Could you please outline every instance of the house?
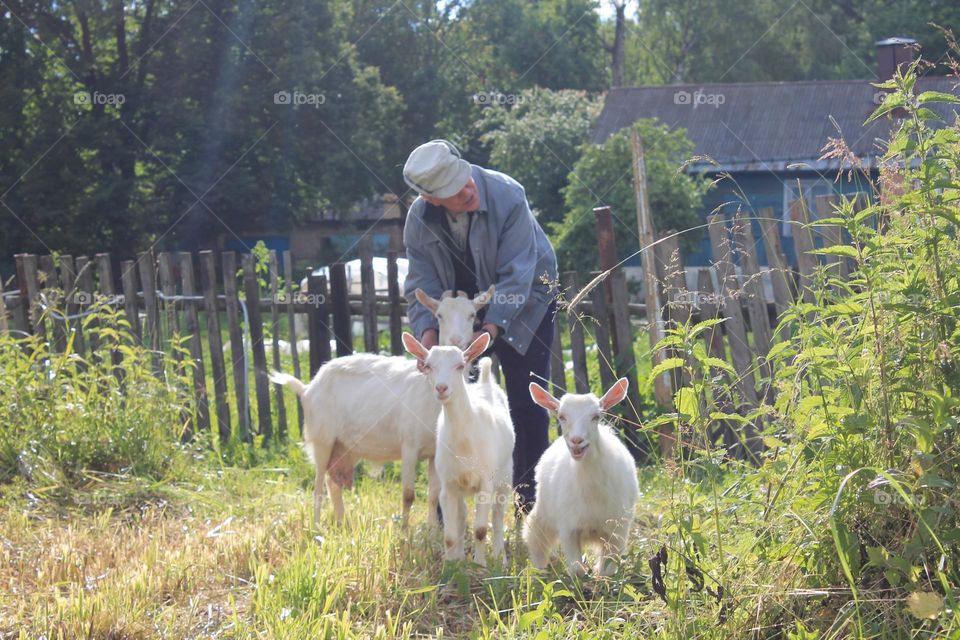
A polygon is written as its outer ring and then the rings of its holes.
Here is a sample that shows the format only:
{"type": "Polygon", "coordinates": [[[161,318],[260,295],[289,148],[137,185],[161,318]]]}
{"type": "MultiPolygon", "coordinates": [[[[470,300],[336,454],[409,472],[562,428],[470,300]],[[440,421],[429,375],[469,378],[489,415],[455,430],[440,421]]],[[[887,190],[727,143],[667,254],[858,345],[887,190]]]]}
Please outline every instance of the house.
{"type": "MultiPolygon", "coordinates": [[[[849,181],[837,160],[821,160],[822,150],[828,139],[842,136],[876,183],[883,146],[878,141],[887,139],[897,114],[863,125],[865,121],[882,101],[885,93],[870,84],[892,76],[897,67],[912,62],[915,41],[904,38],[892,38],[876,43],[878,58],[878,79],[653,86],[611,89],[592,135],[592,143],[599,143],[641,118],[656,118],[672,129],[683,128],[695,145],[695,156],[711,158],[716,164],[705,161],[692,164],[687,171],[713,177],[726,171],[736,182],[723,181],[704,199],[703,216],[717,209],[731,216],[740,207],[751,213],[770,206],[781,219],[782,246],[790,262],[795,262],[787,204],[802,195],[813,212],[815,196],[836,193],[848,195],[871,191],[871,185],[855,176],[849,181]]],[[[920,77],[915,91],[938,91],[959,94],[955,77],[920,77]]],[[[709,265],[711,253],[708,238],[704,237],[697,252],[684,258],[687,265],[709,265]]],[[[930,106],[949,124],[957,118],[956,105],[938,104],[930,106]]],[[[759,264],[767,264],[763,247],[759,245],[759,264]]],[[[762,237],[755,221],[754,237],[762,237]]]]}

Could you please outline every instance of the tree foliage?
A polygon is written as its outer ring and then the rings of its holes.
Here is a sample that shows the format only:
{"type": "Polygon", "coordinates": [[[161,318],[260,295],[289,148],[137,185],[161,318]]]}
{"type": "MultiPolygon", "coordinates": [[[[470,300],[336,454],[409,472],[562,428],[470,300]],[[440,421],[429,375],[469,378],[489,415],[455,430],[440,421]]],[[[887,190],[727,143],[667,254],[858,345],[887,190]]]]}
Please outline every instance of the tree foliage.
{"type": "MultiPolygon", "coordinates": [[[[593,207],[606,205],[612,208],[619,257],[623,259],[640,250],[636,219],[636,202],[633,184],[632,157],[629,129],[624,129],[601,145],[586,145],[569,178],[563,193],[567,213],[562,222],[552,224],[552,230],[561,270],[591,271],[599,267],[593,207]]],[[[698,225],[703,196],[708,188],[707,180],[682,173],[682,164],[692,155],[693,145],[682,129],[671,131],[654,120],[645,119],[637,122],[635,127],[643,143],[650,204],[656,230],[661,231],[670,229],[681,231],[698,225]]],[[[691,249],[699,239],[697,231],[681,235],[681,248],[691,249]]]]}
{"type": "Polygon", "coordinates": [[[600,101],[585,92],[577,91],[552,91],[544,89],[533,89],[520,92],[516,105],[511,108],[496,102],[483,112],[477,126],[487,132],[481,136],[481,141],[490,144],[490,166],[512,176],[524,185],[530,205],[536,210],[541,223],[562,221],[564,210],[562,192],[572,168],[579,156],[580,147],[586,142],[601,105],[600,101]]]}

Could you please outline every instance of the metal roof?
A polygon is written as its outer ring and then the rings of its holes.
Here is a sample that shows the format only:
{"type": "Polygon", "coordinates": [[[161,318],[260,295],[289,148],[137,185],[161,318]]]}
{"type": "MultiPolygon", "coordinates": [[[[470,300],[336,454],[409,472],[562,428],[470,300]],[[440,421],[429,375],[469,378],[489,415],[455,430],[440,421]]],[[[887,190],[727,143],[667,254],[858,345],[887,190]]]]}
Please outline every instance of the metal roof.
{"type": "MultiPolygon", "coordinates": [[[[716,164],[703,162],[693,165],[693,169],[740,171],[786,170],[790,165],[803,164],[817,170],[839,168],[836,161],[818,160],[828,139],[840,137],[831,119],[835,121],[852,151],[870,167],[883,150],[878,141],[888,137],[894,119],[883,118],[864,127],[864,122],[883,99],[883,92],[864,80],[665,85],[610,89],[590,142],[599,143],[641,118],[657,118],[671,129],[684,128],[695,145],[695,155],[710,157],[716,164]]],[[[916,82],[916,91],[939,91],[960,95],[956,79],[948,77],[923,77],[916,82]]],[[[953,123],[958,113],[957,104],[927,104],[949,123],[953,123]]]]}

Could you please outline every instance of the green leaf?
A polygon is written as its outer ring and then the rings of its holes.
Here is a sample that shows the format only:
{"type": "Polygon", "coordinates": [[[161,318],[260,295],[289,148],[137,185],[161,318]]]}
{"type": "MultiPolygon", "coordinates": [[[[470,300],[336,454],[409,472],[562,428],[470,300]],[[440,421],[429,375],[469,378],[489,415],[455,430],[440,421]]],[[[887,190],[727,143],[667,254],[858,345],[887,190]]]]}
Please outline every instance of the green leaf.
{"type": "Polygon", "coordinates": [[[918,104],[925,104],[931,102],[935,102],[953,104],[960,104],[960,97],[949,93],[933,91],[926,91],[917,96],[917,100],[918,104]]]}
{"type": "Polygon", "coordinates": [[[663,373],[684,366],[684,359],[677,357],[672,357],[664,360],[658,364],[651,370],[650,377],[651,382],[658,376],[663,373]]]}
{"type": "Polygon", "coordinates": [[[853,259],[857,259],[859,255],[855,247],[848,245],[833,245],[833,246],[817,249],[809,253],[821,255],[829,255],[853,258],[853,259]]]}
{"type": "Polygon", "coordinates": [[[715,357],[707,357],[703,362],[705,365],[723,370],[735,376],[736,372],[732,365],[722,359],[715,357]]]}

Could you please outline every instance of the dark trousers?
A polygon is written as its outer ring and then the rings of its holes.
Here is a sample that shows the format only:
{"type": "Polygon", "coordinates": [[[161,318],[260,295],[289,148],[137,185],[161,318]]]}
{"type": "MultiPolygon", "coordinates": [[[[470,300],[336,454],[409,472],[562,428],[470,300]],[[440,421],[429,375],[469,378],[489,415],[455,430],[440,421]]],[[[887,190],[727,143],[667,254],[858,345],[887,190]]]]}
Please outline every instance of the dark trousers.
{"type": "Polygon", "coordinates": [[[496,341],[493,350],[497,354],[505,383],[515,434],[515,444],[513,453],[514,467],[514,485],[520,508],[528,512],[533,506],[536,489],[534,474],[535,467],[549,443],[549,415],[547,411],[532,401],[528,387],[531,381],[547,386],[550,374],[550,363],[554,332],[555,304],[551,304],[544,318],[537,329],[526,354],[522,355],[516,351],[502,338],[496,341]]]}

